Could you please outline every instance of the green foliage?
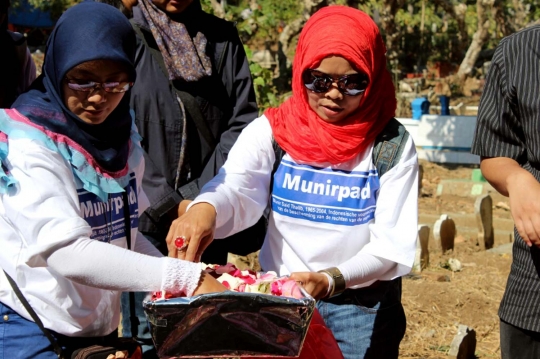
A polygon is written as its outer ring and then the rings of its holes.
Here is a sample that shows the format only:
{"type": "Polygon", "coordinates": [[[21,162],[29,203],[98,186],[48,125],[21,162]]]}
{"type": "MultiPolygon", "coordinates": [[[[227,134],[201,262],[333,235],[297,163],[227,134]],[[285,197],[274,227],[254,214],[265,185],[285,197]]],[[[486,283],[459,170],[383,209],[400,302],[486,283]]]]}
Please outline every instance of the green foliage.
{"type": "MultiPolygon", "coordinates": [[[[29,4],[33,6],[34,8],[39,9],[45,11],[49,11],[53,20],[55,20],[59,18],[65,10],[81,1],[79,0],[28,0],[29,4]]],[[[13,7],[18,6],[18,2],[13,1],[12,3],[13,7]]]]}
{"type": "MultiPolygon", "coordinates": [[[[243,40],[252,43],[262,43],[266,41],[276,41],[280,31],[287,23],[297,18],[301,13],[302,5],[300,0],[257,0],[255,3],[248,0],[238,0],[236,1],[228,1],[225,10],[225,19],[235,22],[240,35],[243,40]],[[242,11],[250,11],[250,16],[246,18],[242,17],[242,11]],[[255,6],[250,6],[250,2],[256,4],[255,6]]],[[[202,7],[206,12],[214,13],[210,0],[201,0],[202,7]]]]}
{"type": "Polygon", "coordinates": [[[259,64],[252,61],[252,51],[246,46],[244,46],[248,58],[250,70],[252,77],[260,113],[264,112],[265,109],[278,106],[280,102],[280,98],[276,87],[273,83],[273,73],[270,69],[262,68],[259,64]]]}

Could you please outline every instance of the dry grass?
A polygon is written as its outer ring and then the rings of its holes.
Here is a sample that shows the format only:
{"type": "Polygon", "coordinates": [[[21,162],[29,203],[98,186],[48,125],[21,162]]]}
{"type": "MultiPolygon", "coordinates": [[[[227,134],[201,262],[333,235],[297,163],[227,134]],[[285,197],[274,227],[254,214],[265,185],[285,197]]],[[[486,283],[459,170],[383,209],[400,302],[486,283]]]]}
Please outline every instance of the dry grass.
{"type": "Polygon", "coordinates": [[[475,260],[476,266],[465,267],[462,272],[453,273],[445,269],[430,267],[428,272],[422,273],[418,279],[404,279],[403,302],[408,321],[407,333],[401,345],[401,358],[445,358],[459,324],[464,324],[476,330],[477,342],[476,355],[481,358],[489,358],[500,357],[499,348],[499,320],[497,314],[498,306],[504,291],[504,285],[510,265],[510,257],[478,252],[472,255],[464,256],[462,260],[475,260]],[[438,281],[446,276],[451,280],[442,282],[438,281]]]}

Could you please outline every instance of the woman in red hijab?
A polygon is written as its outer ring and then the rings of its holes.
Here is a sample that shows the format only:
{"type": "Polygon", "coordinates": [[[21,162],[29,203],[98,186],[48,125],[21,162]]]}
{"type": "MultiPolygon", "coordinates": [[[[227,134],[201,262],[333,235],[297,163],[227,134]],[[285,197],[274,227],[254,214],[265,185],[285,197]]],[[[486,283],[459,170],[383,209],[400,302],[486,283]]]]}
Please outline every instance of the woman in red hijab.
{"type": "Polygon", "coordinates": [[[244,129],[219,174],[205,186],[185,215],[174,222],[167,238],[170,255],[190,260],[199,260],[203,251],[214,238],[224,238],[253,224],[263,212],[268,214],[268,231],[259,257],[262,269],[295,278],[317,301],[317,308],[336,338],[345,358],[398,358],[399,344],[405,332],[406,321],[401,301],[401,277],[409,272],[414,260],[417,225],[417,156],[413,142],[405,132],[401,145],[385,147],[388,151],[374,152],[377,136],[384,135],[389,140],[399,126],[394,117],[396,102],[393,84],[386,68],[385,47],[377,27],[369,16],[356,9],[340,6],[324,7],[311,17],[301,33],[293,66],[293,96],[278,108],[269,110],[244,129]],[[389,166],[379,166],[379,159],[395,158],[389,166]]]}

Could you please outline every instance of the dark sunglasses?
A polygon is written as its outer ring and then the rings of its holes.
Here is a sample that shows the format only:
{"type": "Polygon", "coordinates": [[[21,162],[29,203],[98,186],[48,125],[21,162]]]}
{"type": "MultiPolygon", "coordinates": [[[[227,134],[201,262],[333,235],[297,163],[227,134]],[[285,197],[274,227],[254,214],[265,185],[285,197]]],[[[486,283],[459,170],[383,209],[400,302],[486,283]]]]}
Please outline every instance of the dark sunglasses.
{"type": "Polygon", "coordinates": [[[360,73],[341,76],[339,78],[335,78],[329,75],[319,71],[311,69],[306,69],[301,76],[305,87],[312,92],[321,93],[329,91],[333,83],[337,83],[338,90],[343,94],[349,96],[356,96],[364,92],[367,88],[369,83],[367,75],[360,73]]]}
{"type": "Polygon", "coordinates": [[[100,86],[105,92],[112,93],[122,93],[127,91],[133,86],[133,82],[106,82],[102,83],[90,81],[83,81],[71,79],[65,79],[69,88],[75,91],[88,92],[92,92],[96,90],[100,86]]]}

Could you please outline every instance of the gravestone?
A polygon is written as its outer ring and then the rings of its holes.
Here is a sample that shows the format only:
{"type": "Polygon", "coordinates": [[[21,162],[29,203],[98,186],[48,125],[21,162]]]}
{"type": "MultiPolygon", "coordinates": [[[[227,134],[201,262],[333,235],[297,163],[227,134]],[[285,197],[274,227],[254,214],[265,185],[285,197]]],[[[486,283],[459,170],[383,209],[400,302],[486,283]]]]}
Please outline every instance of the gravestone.
{"type": "Polygon", "coordinates": [[[475,204],[475,214],[479,230],[478,233],[478,244],[482,250],[491,249],[494,244],[493,214],[493,202],[491,197],[488,193],[477,197],[475,204]]]}
{"type": "Polygon", "coordinates": [[[456,229],[455,225],[454,220],[450,218],[447,214],[443,214],[435,223],[433,232],[435,240],[440,242],[441,249],[443,254],[448,251],[454,249],[454,241],[456,233],[456,229]]]}
{"type": "Polygon", "coordinates": [[[413,271],[420,272],[429,266],[429,251],[428,247],[430,230],[429,226],[421,224],[418,227],[418,233],[417,237],[416,248],[415,261],[413,267],[413,271]]]}
{"type": "Polygon", "coordinates": [[[450,349],[448,354],[450,358],[455,359],[471,359],[476,358],[475,354],[476,344],[476,333],[474,329],[470,328],[465,325],[460,324],[458,327],[458,332],[454,338],[451,344],[450,349]]]}
{"type": "Polygon", "coordinates": [[[422,193],[422,182],[424,174],[424,169],[422,164],[419,164],[418,175],[418,196],[421,197],[422,193]]]}

